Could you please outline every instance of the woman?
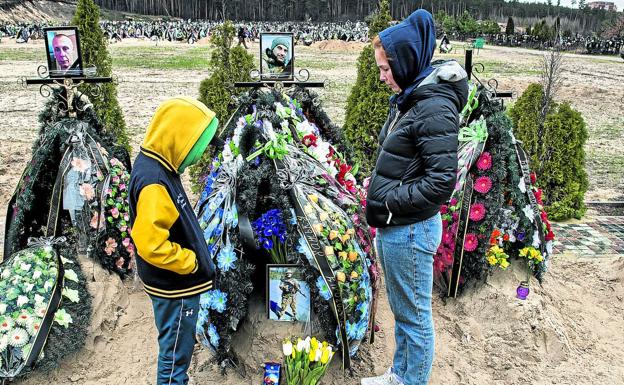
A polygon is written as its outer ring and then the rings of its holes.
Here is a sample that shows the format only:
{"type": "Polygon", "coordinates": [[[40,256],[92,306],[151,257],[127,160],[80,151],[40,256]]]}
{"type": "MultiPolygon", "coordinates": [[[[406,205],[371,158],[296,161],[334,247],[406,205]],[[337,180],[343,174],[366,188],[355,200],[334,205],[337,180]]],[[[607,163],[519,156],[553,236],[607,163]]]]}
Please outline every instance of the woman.
{"type": "Polygon", "coordinates": [[[428,384],[434,353],[434,332],[431,308],[433,256],[441,240],[442,226],[439,210],[441,205],[449,199],[456,181],[457,155],[458,114],[466,103],[468,90],[465,70],[453,60],[431,66],[431,60],[436,46],[436,37],[433,17],[426,11],[419,9],[402,22],[381,32],[374,40],[375,58],[380,71],[380,80],[384,82],[396,93],[391,99],[390,113],[379,137],[380,148],[368,191],[366,214],[369,225],[378,228],[376,243],[385,278],[388,297],[395,319],[396,348],[392,367],[382,376],[362,379],[362,385],[377,385],[396,384],[415,385],[428,384]]]}

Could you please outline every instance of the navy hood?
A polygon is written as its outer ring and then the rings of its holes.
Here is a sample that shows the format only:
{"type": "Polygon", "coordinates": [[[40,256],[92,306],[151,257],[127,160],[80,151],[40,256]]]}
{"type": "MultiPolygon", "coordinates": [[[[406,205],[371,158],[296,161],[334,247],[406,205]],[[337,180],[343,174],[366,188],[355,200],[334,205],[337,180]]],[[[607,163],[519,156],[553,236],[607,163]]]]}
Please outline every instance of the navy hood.
{"type": "Polygon", "coordinates": [[[408,18],[396,25],[388,28],[379,33],[380,40],[388,58],[394,79],[403,92],[392,98],[399,103],[417,87],[419,83],[434,71],[430,64],[433,57],[436,45],[436,39],[435,24],[432,16],[427,10],[419,9],[411,14],[408,18]]]}

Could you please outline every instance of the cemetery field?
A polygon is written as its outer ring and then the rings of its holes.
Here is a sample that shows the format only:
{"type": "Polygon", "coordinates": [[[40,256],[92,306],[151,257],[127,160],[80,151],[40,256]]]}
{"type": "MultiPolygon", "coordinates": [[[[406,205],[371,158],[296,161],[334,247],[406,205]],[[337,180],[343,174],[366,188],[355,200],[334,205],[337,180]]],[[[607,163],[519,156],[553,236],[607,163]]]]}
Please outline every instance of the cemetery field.
{"type": "MultiPolygon", "coordinates": [[[[624,308],[624,258],[620,255],[601,255],[595,258],[565,252],[554,254],[550,271],[542,284],[535,283],[528,301],[516,301],[513,296],[517,284],[527,273],[515,267],[503,274],[494,275],[478,290],[469,290],[461,298],[444,301],[434,295],[434,318],[436,325],[436,353],[431,384],[615,384],[624,382],[624,359],[622,355],[624,308]]],[[[37,373],[17,385],[80,383],[87,385],[152,384],[155,374],[157,349],[151,304],[137,283],[130,280],[123,286],[116,276],[100,274],[90,285],[94,311],[85,349],[65,360],[60,368],[49,374],[37,373]]],[[[586,166],[590,182],[586,200],[624,200],[624,90],[624,62],[619,58],[565,54],[563,85],[557,97],[557,101],[568,101],[583,114],[589,132],[586,166]]],[[[123,110],[134,155],[143,139],[145,128],[160,102],[175,95],[197,96],[200,82],[210,74],[208,67],[211,47],[203,42],[194,45],[127,40],[109,47],[115,75],[119,78],[118,97],[123,110]]],[[[31,147],[40,129],[37,117],[45,102],[37,86],[22,87],[19,78],[36,76],[38,66],[45,63],[42,41],[21,45],[3,40],[0,46],[0,233],[4,234],[4,211],[31,153],[31,147]]],[[[356,65],[363,44],[332,41],[317,43],[310,47],[295,46],[295,67],[310,69],[311,80],[326,80],[327,88],[318,91],[325,109],[336,125],[342,126],[348,96],[357,76],[356,65]]],[[[192,384],[256,384],[261,382],[260,362],[280,359],[278,335],[271,325],[252,315],[242,326],[233,346],[247,362],[247,378],[243,380],[231,371],[229,377],[222,377],[205,349],[197,349],[191,368],[192,384]]],[[[497,78],[500,91],[513,91],[519,96],[530,83],[539,81],[541,51],[486,46],[473,59],[485,67],[482,79],[497,78]]],[[[393,320],[383,287],[376,318],[380,329],[374,345],[365,345],[355,366],[356,377],[343,378],[337,358],[323,383],[329,385],[357,385],[360,377],[383,372],[391,364],[394,345],[393,320]]],[[[463,49],[453,54],[435,57],[456,59],[463,63],[463,49]]],[[[252,314],[262,314],[263,301],[252,302],[252,314]]],[[[258,59],[259,47],[253,43],[249,49],[258,59]]]]}

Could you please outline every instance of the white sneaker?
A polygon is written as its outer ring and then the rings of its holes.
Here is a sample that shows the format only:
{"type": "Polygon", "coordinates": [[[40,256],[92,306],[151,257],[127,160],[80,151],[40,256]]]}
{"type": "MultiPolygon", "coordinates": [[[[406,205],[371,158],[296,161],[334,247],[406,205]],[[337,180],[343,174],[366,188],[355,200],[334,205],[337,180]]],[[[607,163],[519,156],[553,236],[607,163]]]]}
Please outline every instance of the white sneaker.
{"type": "Polygon", "coordinates": [[[361,385],[404,385],[403,381],[394,373],[390,367],[384,374],[380,376],[374,377],[365,378],[361,379],[361,385]]]}

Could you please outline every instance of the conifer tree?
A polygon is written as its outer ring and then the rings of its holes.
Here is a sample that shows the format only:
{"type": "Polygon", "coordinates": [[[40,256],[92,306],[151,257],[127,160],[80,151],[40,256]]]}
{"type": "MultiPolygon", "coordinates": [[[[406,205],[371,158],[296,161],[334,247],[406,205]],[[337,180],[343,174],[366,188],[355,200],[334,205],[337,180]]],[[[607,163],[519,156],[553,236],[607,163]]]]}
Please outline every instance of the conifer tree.
{"type": "MultiPolygon", "coordinates": [[[[388,87],[379,80],[379,73],[374,56],[374,50],[372,45],[367,45],[361,53],[358,59],[358,73],[356,82],[352,89],[347,102],[346,115],[344,129],[345,135],[352,144],[354,149],[354,156],[356,163],[360,165],[359,176],[364,177],[369,176],[375,166],[378,143],[378,135],[387,117],[389,106],[388,100],[392,93],[388,87]]],[[[388,0],[380,0],[378,11],[372,15],[369,25],[369,36],[372,40],[377,34],[389,26],[391,19],[388,0]]]]}
{"type": "Polygon", "coordinates": [[[585,152],[584,147],[588,134],[585,123],[580,113],[572,108],[568,103],[557,104],[553,101],[549,101],[549,108],[544,120],[542,116],[542,110],[545,103],[544,87],[537,83],[529,86],[510,111],[510,115],[513,122],[515,136],[522,141],[530,156],[531,169],[535,170],[541,187],[544,192],[544,200],[550,218],[557,220],[579,218],[585,213],[584,196],[588,188],[588,178],[584,167],[585,163],[585,152]]]}
{"type": "MultiPolygon", "coordinates": [[[[107,41],[102,30],[99,25],[100,17],[100,10],[93,0],[78,0],[75,13],[71,24],[77,26],[80,34],[80,41],[82,56],[83,68],[96,67],[97,71],[97,76],[108,77],[112,75],[112,62],[107,47],[107,41]]],[[[92,102],[97,115],[105,130],[115,138],[117,144],[125,147],[129,150],[129,141],[126,130],[126,126],[121,108],[117,99],[117,88],[115,83],[104,83],[98,92],[94,86],[85,86],[83,90],[92,102]]]]}
{"type": "MultiPolygon", "coordinates": [[[[254,58],[241,46],[232,47],[235,35],[235,27],[230,20],[214,28],[210,43],[214,46],[209,66],[212,72],[211,76],[201,81],[199,89],[199,100],[215,112],[219,122],[219,133],[235,110],[237,106],[233,103],[232,96],[239,95],[246,89],[234,89],[234,83],[238,81],[251,81],[250,73],[254,66],[254,58]]],[[[208,150],[197,165],[191,168],[191,175],[195,189],[203,187],[203,177],[208,171],[212,155],[208,150]]]]}

